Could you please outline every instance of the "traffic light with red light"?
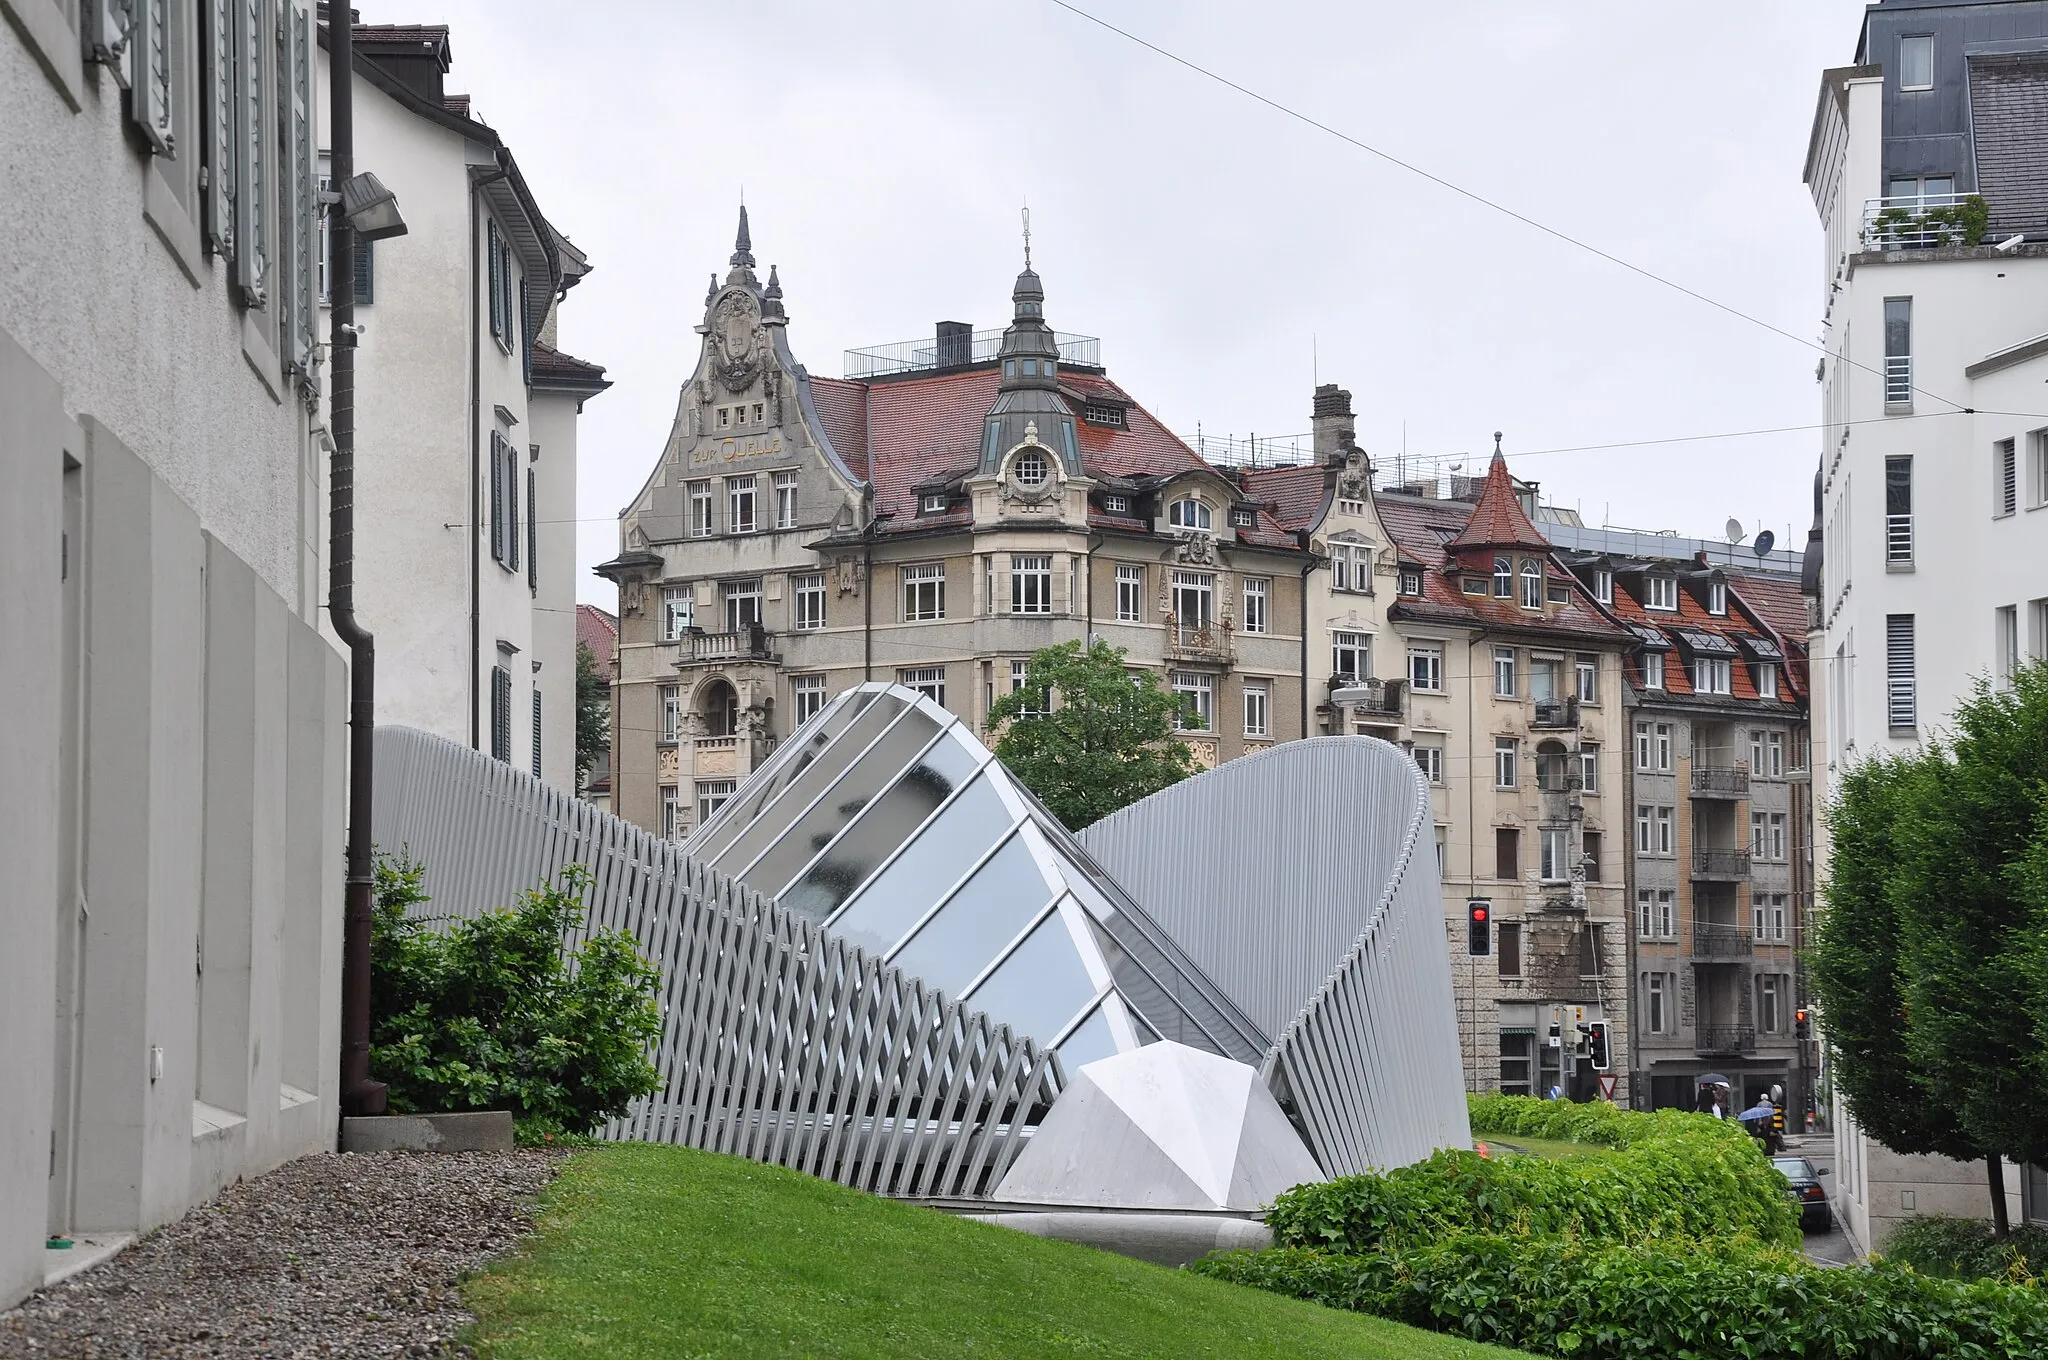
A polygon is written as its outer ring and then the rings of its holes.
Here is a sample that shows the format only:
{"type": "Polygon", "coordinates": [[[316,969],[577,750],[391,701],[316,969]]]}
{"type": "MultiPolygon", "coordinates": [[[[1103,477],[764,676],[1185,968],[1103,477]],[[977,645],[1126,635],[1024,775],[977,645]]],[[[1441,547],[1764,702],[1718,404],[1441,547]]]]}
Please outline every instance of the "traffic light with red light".
{"type": "Polygon", "coordinates": [[[1810,1014],[1807,1008],[1801,1007],[1795,1010],[1795,1037],[1802,1039],[1809,1037],[1810,1033],[1810,1014]]]}
{"type": "Polygon", "coordinates": [[[1487,900],[1469,900],[1468,905],[1468,953],[1473,956],[1489,956],[1492,951],[1491,920],[1491,903],[1487,900]]]}

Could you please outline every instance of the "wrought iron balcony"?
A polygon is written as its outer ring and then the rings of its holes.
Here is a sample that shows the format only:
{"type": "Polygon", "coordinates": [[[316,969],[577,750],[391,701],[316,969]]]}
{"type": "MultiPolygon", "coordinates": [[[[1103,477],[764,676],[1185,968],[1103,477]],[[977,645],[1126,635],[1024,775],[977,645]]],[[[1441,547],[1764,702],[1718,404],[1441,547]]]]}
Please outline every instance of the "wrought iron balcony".
{"type": "Polygon", "coordinates": [[[1701,1025],[1695,1029],[1695,1052],[1701,1055],[1751,1054],[1756,1049],[1756,1032],[1754,1026],[1738,1025],[1701,1025]]]}
{"type": "Polygon", "coordinates": [[[1751,852],[1746,850],[1706,848],[1694,850],[1692,877],[1697,880],[1721,880],[1738,881],[1749,877],[1751,870],[1751,852]]]}
{"type": "Polygon", "coordinates": [[[1533,730],[1575,729],[1579,724],[1579,700],[1575,698],[1536,702],[1530,725],[1533,730]]]}
{"type": "Polygon", "coordinates": [[[1750,773],[1746,767],[1696,766],[1692,770],[1692,792],[1694,796],[1738,798],[1747,796],[1750,790],[1750,773]]]}
{"type": "Polygon", "coordinates": [[[1177,659],[1229,663],[1233,658],[1230,630],[1213,623],[1183,623],[1169,619],[1168,652],[1177,659]]]}
{"type": "Polygon", "coordinates": [[[757,622],[735,630],[719,632],[692,632],[683,639],[683,655],[677,664],[681,665],[738,660],[769,660],[773,655],[770,646],[771,635],[757,622]]]}
{"type": "Polygon", "coordinates": [[[1340,675],[1331,676],[1329,684],[1331,703],[1347,706],[1359,714],[1399,718],[1402,712],[1406,685],[1404,680],[1340,675]]]}
{"type": "Polygon", "coordinates": [[[1695,922],[1693,928],[1693,953],[1696,958],[1739,958],[1752,954],[1752,930],[1737,925],[1695,922]]]}

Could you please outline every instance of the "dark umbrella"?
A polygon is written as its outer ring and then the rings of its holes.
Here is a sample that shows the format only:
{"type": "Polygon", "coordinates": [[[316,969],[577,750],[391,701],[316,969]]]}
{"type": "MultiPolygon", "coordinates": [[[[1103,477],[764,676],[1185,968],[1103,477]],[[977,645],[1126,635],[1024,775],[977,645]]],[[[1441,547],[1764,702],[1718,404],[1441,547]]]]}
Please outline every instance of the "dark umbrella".
{"type": "Polygon", "coordinates": [[[1726,1086],[1730,1085],[1729,1079],[1724,1075],[1717,1073],[1708,1073],[1699,1077],[1696,1084],[1700,1086],[1726,1086]]]}

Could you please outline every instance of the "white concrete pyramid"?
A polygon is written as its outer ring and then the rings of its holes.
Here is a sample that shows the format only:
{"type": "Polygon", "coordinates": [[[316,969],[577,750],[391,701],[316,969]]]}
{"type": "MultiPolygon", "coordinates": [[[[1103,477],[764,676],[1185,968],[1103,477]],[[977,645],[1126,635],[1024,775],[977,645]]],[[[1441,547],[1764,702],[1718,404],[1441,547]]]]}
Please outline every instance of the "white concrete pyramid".
{"type": "Polygon", "coordinates": [[[1244,1064],[1173,1042],[1160,1042],[1081,1066],[994,1193],[995,1201],[1121,1208],[1207,1210],[1256,1210],[1293,1185],[1324,1179],[1319,1168],[1256,1071],[1244,1064]]]}

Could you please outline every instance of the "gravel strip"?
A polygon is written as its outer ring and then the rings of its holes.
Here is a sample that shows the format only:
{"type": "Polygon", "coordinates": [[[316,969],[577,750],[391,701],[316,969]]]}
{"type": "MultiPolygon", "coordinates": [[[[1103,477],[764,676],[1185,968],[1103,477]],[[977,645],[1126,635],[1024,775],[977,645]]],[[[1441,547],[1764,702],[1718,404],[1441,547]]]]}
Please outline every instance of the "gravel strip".
{"type": "Polygon", "coordinates": [[[79,1360],[156,1360],[160,1357],[383,1357],[438,1355],[470,1318],[453,1286],[461,1277],[510,1247],[532,1227],[534,1197],[555,1174],[561,1154],[518,1150],[512,1153],[311,1155],[231,1190],[144,1238],[115,1259],[37,1294],[0,1318],[0,1357],[79,1360]]]}

